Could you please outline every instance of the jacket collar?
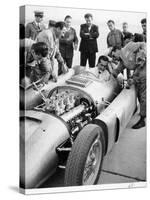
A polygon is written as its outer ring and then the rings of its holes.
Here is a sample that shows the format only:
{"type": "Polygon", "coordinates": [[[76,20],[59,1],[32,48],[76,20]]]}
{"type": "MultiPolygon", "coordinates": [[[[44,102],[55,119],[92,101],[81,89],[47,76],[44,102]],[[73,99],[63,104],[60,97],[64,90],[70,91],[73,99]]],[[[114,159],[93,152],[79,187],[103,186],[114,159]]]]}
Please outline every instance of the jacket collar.
{"type": "MultiPolygon", "coordinates": [[[[32,23],[35,29],[40,30],[41,28],[42,27],[38,27],[38,23],[34,21],[32,23]]],[[[41,23],[39,23],[39,26],[41,26],[41,23]]]]}

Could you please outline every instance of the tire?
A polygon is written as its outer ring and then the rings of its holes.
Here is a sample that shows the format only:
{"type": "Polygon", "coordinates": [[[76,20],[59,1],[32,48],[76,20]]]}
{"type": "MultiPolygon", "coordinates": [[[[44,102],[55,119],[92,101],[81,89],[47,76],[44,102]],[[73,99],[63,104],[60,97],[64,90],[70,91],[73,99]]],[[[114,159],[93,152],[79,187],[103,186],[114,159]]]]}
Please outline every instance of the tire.
{"type": "Polygon", "coordinates": [[[104,139],[104,133],[103,131],[98,125],[94,124],[89,124],[86,126],[81,130],[74,143],[71,151],[68,157],[65,173],[65,178],[64,182],[65,186],[71,186],[88,185],[92,185],[97,184],[99,178],[102,165],[102,163],[104,155],[105,144],[104,139]]]}

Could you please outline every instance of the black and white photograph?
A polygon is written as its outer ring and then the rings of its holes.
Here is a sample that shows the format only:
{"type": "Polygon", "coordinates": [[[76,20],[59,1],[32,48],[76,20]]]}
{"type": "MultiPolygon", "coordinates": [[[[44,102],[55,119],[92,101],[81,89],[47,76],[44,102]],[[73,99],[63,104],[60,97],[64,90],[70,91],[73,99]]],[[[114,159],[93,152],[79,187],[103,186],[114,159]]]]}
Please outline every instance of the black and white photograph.
{"type": "Polygon", "coordinates": [[[19,102],[20,110],[20,181],[20,191],[25,194],[30,194],[89,190],[93,190],[138,187],[145,187],[147,182],[147,171],[146,146],[147,142],[146,129],[146,99],[147,91],[146,82],[147,72],[146,68],[147,64],[147,13],[143,12],[107,10],[35,5],[20,6],[19,39],[19,84],[20,98],[19,102]]]}

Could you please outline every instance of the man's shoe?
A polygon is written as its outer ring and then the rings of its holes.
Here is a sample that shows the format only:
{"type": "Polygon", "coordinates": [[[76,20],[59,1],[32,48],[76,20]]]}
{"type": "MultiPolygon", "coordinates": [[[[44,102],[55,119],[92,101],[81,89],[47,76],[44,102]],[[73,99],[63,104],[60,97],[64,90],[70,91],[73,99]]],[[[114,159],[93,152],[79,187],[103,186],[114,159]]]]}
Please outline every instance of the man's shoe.
{"type": "Polygon", "coordinates": [[[143,127],[145,127],[145,123],[144,119],[140,119],[132,128],[133,129],[139,129],[143,127]]]}

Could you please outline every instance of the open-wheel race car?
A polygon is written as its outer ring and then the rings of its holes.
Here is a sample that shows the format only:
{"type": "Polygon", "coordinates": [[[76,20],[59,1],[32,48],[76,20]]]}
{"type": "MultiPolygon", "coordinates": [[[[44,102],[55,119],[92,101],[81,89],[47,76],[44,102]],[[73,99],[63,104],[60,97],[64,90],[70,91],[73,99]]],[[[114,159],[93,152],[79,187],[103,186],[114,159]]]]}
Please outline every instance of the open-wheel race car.
{"type": "Polygon", "coordinates": [[[20,112],[20,124],[21,128],[20,143],[20,157],[21,161],[20,172],[20,183],[22,188],[34,188],[38,187],[59,168],[64,168],[65,172],[64,185],[67,186],[90,185],[97,184],[102,166],[103,158],[106,154],[118,140],[120,135],[124,130],[129,122],[136,108],[136,94],[134,86],[129,89],[122,88],[117,79],[112,78],[108,81],[102,82],[91,72],[83,71],[80,74],[72,75],[66,79],[63,84],[57,84],[52,88],[48,92],[43,98],[38,93],[44,94],[37,89],[37,93],[41,98],[35,101],[38,102],[26,107],[25,111],[20,112]]]}

